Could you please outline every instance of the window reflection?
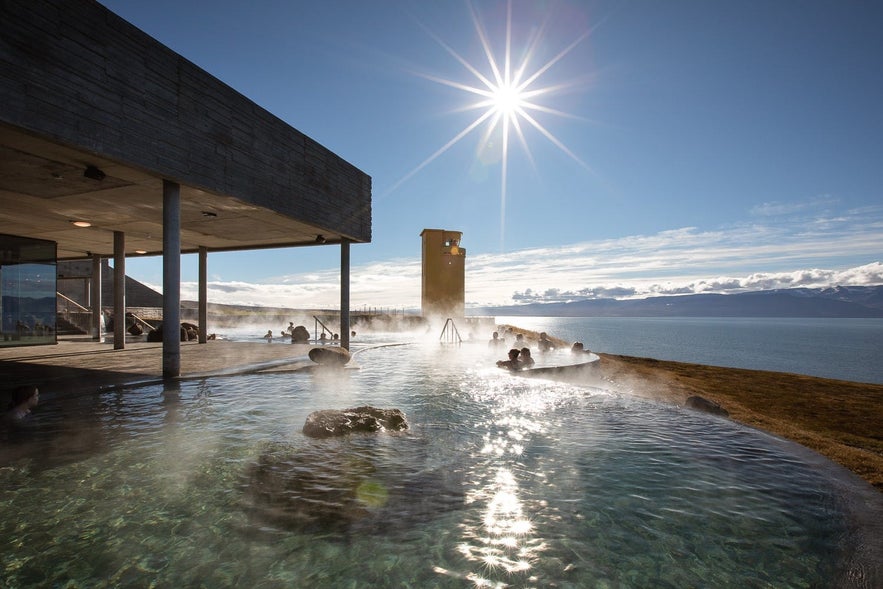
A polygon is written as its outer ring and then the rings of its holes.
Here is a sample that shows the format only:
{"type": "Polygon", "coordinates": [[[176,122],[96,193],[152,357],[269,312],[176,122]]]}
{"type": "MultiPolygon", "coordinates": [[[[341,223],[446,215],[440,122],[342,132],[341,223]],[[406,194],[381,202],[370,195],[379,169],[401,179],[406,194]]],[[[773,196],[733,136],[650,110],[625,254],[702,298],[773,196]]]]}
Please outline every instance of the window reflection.
{"type": "Polygon", "coordinates": [[[56,242],[0,234],[0,331],[2,335],[0,346],[18,346],[56,343],[56,242]]]}

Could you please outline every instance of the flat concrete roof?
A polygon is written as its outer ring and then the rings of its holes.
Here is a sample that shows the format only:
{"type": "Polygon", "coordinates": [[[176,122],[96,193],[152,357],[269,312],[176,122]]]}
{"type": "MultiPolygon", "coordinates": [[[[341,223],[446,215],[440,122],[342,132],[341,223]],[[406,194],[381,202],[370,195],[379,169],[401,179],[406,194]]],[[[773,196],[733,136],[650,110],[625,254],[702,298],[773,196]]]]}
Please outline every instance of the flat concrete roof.
{"type": "Polygon", "coordinates": [[[92,255],[113,256],[113,232],[124,232],[127,256],[139,249],[155,255],[162,252],[163,179],[181,185],[181,252],[222,251],[319,244],[319,234],[326,244],[371,241],[371,177],[111,12],[91,0],[9,0],[0,4],[0,199],[0,233],[57,241],[59,259],[81,259],[92,255]],[[71,225],[76,219],[93,224],[85,229],[71,225]]]}

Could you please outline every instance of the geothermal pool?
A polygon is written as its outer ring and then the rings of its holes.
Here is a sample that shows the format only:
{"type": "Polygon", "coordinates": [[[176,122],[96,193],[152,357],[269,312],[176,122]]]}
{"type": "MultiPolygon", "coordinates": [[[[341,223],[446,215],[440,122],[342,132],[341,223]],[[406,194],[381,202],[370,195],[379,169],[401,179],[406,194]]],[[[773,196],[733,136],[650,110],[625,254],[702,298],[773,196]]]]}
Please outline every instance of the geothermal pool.
{"type": "Polygon", "coordinates": [[[22,430],[8,435],[0,452],[0,586],[9,587],[626,587],[846,587],[844,564],[857,540],[847,525],[846,499],[812,460],[781,440],[721,419],[604,390],[516,377],[496,368],[484,345],[449,347],[436,343],[362,349],[355,354],[357,369],[215,377],[46,400],[22,430]],[[407,432],[314,441],[300,433],[306,416],[314,410],[365,405],[402,408],[411,426],[407,432]]]}

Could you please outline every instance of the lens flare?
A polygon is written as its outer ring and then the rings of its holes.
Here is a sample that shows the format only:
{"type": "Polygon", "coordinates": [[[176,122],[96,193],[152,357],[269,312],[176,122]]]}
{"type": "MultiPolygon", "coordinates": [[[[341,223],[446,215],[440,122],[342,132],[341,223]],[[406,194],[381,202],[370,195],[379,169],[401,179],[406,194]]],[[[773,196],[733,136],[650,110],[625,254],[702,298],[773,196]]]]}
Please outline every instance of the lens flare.
{"type": "Polygon", "coordinates": [[[483,128],[477,158],[484,163],[499,161],[501,166],[500,217],[501,249],[504,242],[505,215],[511,138],[517,139],[532,166],[537,168],[525,134],[525,128],[532,128],[579,165],[591,172],[590,167],[559,139],[536,117],[540,114],[576,119],[581,118],[542,103],[540,99],[570,89],[577,81],[542,86],[539,80],[589,36],[593,29],[585,31],[552,58],[536,67],[532,63],[536,58],[538,48],[547,36],[547,23],[543,23],[538,32],[523,44],[513,42],[512,3],[507,3],[504,49],[501,56],[494,52],[489,34],[472,2],[468,3],[471,19],[483,50],[484,72],[474,63],[465,58],[438,36],[427,30],[429,35],[475,79],[467,83],[423,73],[416,74],[433,82],[463,91],[479,99],[457,110],[478,112],[476,118],[447,142],[393,185],[386,194],[393,192],[420,171],[477,129],[483,128]],[[517,64],[513,64],[513,43],[517,46],[518,54],[523,56],[517,64]]]}

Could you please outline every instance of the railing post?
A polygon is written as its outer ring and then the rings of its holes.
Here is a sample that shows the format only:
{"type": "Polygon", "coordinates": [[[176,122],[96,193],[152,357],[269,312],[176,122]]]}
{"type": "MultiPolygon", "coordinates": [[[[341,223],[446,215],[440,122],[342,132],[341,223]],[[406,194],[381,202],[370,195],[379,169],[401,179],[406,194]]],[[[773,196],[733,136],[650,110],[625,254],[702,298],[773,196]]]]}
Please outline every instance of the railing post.
{"type": "Polygon", "coordinates": [[[102,271],[101,256],[97,254],[93,254],[92,258],[91,275],[91,295],[90,306],[92,314],[91,321],[92,339],[96,341],[102,341],[102,271]]]}

